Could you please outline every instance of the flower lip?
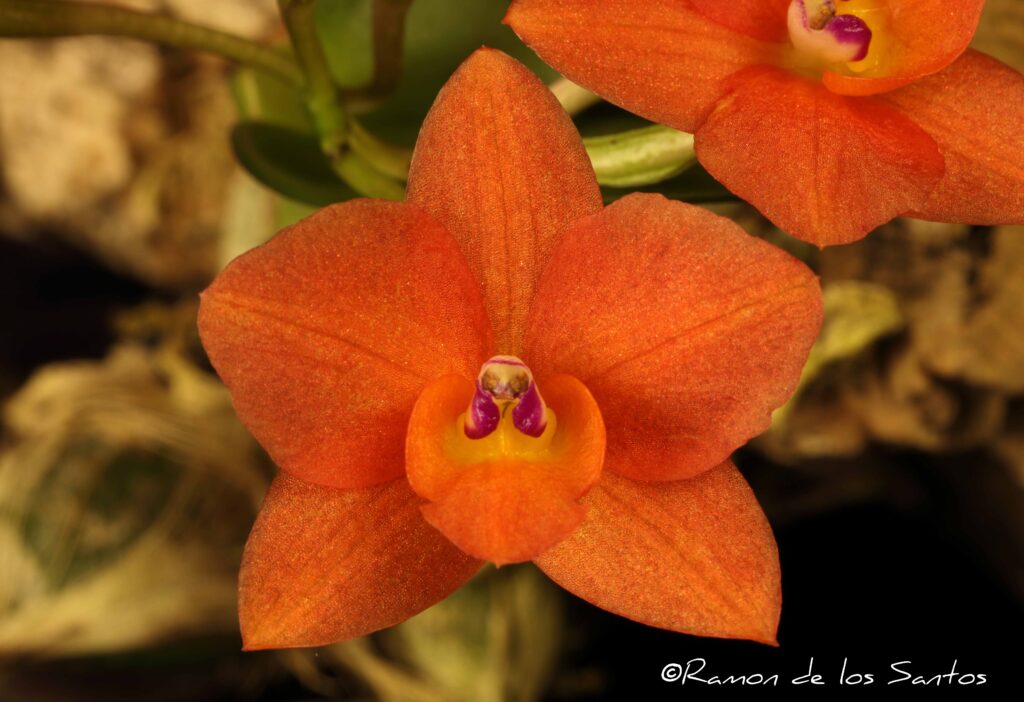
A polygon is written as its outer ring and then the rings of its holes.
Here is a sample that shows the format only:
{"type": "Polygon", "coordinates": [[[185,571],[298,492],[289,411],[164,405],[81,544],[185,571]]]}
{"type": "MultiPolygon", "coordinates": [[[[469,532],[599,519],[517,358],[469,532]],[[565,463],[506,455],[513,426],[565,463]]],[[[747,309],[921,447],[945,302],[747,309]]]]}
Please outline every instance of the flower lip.
{"type": "Polygon", "coordinates": [[[409,485],[427,503],[422,505],[423,517],[467,554],[499,565],[532,559],[569,535],[583,520],[587,511],[578,501],[600,478],[606,443],[604,425],[596,402],[583,383],[570,375],[544,375],[544,393],[554,410],[548,410],[546,428],[540,436],[529,436],[513,423],[513,410],[506,411],[492,434],[472,440],[463,429],[477,384],[459,374],[449,374],[435,379],[423,390],[410,415],[406,440],[406,468],[409,485]]]}
{"type": "Polygon", "coordinates": [[[547,426],[547,410],[530,370],[522,360],[513,355],[496,355],[484,363],[476,381],[476,390],[465,418],[465,435],[471,439],[480,439],[492,434],[510,408],[513,426],[520,432],[531,437],[541,437],[547,426]]]}
{"type": "Polygon", "coordinates": [[[790,38],[797,51],[815,56],[829,63],[844,63],[861,61],[868,55],[872,38],[872,31],[864,20],[854,14],[838,14],[834,0],[791,0],[787,19],[790,38]]]}

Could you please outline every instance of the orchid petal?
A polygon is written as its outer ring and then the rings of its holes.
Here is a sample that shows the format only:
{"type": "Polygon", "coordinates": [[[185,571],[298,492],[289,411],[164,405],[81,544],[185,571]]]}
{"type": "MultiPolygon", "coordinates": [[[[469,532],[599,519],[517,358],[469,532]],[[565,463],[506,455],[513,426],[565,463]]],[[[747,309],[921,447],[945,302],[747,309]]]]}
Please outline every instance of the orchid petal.
{"type": "Polygon", "coordinates": [[[417,499],[404,479],[361,490],[342,490],[319,486],[282,474],[275,479],[265,499],[245,549],[239,582],[239,617],[246,650],[323,645],[363,635],[397,624],[445,598],[475,574],[482,564],[458,550],[421,517],[417,499]]]}
{"type": "Polygon", "coordinates": [[[790,0],[700,0],[688,0],[694,9],[709,19],[732,30],[760,40],[780,42],[788,40],[788,34],[786,18],[790,0]]]}
{"type": "Polygon", "coordinates": [[[597,215],[578,222],[567,232],[542,279],[527,327],[525,356],[543,392],[548,374],[567,373],[581,379],[598,402],[607,431],[607,468],[640,480],[673,480],[690,477],[718,465],[743,443],[769,426],[771,411],[783,403],[793,391],[822,319],[822,304],[817,280],[806,266],[777,248],[744,233],[735,223],[702,209],[649,194],[633,194],[616,202],[597,215]]]}
{"type": "Polygon", "coordinates": [[[428,380],[453,371],[470,377],[490,351],[489,331],[477,283],[450,234],[426,214],[407,204],[357,200],[323,209],[232,262],[203,294],[199,315],[199,333],[212,362],[229,389],[239,417],[282,469],[307,481],[338,487],[366,487],[403,475],[405,429],[413,404],[428,380]]]}
{"type": "Polygon", "coordinates": [[[774,645],[781,606],[780,574],[777,550],[770,526],[748,485],[732,463],[725,463],[692,480],[653,484],[638,482],[607,473],[583,501],[590,509],[586,521],[574,534],[535,560],[536,564],[559,585],[592,604],[644,624],[695,635],[747,639],[774,645]]]}
{"type": "Polygon", "coordinates": [[[778,45],[761,42],[710,21],[682,0],[514,0],[505,19],[528,46],[564,75],[618,105],[648,119],[692,133],[726,89],[725,79],[742,68],[777,59],[778,45]]]}
{"type": "Polygon", "coordinates": [[[521,343],[522,325],[538,278],[557,239],[569,222],[600,210],[602,202],[596,178],[576,129],[548,89],[525,67],[500,52],[487,49],[476,52],[456,72],[441,91],[420,132],[410,170],[407,199],[435,216],[453,233],[480,283],[500,353],[517,354],[521,343]]]}
{"type": "Polygon", "coordinates": [[[913,215],[925,219],[983,225],[1024,223],[1024,75],[988,56],[970,50],[947,69],[883,97],[932,136],[938,144],[946,163],[945,175],[923,205],[915,208],[913,215]]]}
{"type": "Polygon", "coordinates": [[[695,147],[699,160],[713,176],[738,195],[755,206],[777,226],[800,239],[822,246],[853,242],[898,215],[922,206],[944,172],[944,162],[934,139],[899,111],[874,98],[850,98],[837,95],[810,81],[773,69],[758,69],[736,78],[737,88],[720,102],[695,135],[695,147]]]}
{"type": "Polygon", "coordinates": [[[881,41],[884,54],[880,56],[878,68],[862,75],[850,74],[827,71],[823,78],[825,86],[834,92],[847,95],[871,95],[892,90],[939,71],[952,63],[966,50],[976,31],[984,5],[984,0],[886,0],[879,13],[880,20],[871,28],[876,41],[881,41]]]}

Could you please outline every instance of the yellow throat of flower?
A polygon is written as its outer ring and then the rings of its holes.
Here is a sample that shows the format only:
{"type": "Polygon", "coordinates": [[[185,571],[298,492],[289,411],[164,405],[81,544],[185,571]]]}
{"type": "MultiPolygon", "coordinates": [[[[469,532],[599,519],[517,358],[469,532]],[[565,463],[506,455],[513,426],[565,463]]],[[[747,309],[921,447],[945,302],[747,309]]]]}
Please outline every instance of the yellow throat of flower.
{"type": "Polygon", "coordinates": [[[826,70],[848,75],[870,77],[883,71],[888,45],[889,10],[884,0],[792,0],[789,6],[787,20],[791,42],[795,50],[791,68],[801,73],[819,75],[826,70]]]}

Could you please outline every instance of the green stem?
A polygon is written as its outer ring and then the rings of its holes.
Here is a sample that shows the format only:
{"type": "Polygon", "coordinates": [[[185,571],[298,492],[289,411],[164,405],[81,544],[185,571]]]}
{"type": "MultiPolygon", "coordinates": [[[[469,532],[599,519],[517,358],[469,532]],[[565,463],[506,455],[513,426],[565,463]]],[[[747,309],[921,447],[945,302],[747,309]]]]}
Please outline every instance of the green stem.
{"type": "Polygon", "coordinates": [[[371,81],[362,87],[342,90],[343,102],[352,114],[366,113],[380,107],[393,92],[397,86],[401,76],[404,46],[405,26],[406,17],[413,0],[372,0],[372,25],[373,75],[371,81]]]}
{"type": "Polygon", "coordinates": [[[566,78],[562,77],[552,82],[548,87],[567,113],[571,115],[575,115],[602,101],[600,97],[566,78]]]}
{"type": "Polygon", "coordinates": [[[366,90],[367,94],[379,96],[389,94],[397,85],[401,74],[406,16],[413,0],[373,0],[373,43],[374,71],[373,80],[366,90]]]}
{"type": "Polygon", "coordinates": [[[411,150],[384,142],[376,138],[359,123],[353,119],[349,137],[352,150],[362,156],[384,175],[404,182],[408,175],[412,154],[411,150]]]}
{"type": "Polygon", "coordinates": [[[292,84],[302,84],[302,75],[294,61],[288,56],[273,49],[237,36],[168,17],[138,12],[121,8],[60,0],[0,0],[0,37],[50,37],[92,35],[120,36],[148,41],[178,48],[207,51],[237,62],[267,71],[292,84]]]}
{"type": "Polygon", "coordinates": [[[327,156],[333,160],[341,157],[346,145],[350,126],[349,117],[341,102],[339,90],[331,74],[315,25],[315,0],[278,0],[282,17],[291,39],[294,51],[305,78],[304,85],[306,102],[321,140],[321,146],[327,156]]]}
{"type": "Polygon", "coordinates": [[[290,36],[296,56],[305,78],[305,98],[319,136],[321,148],[338,176],[363,195],[387,199],[402,199],[405,186],[394,178],[404,179],[408,169],[408,158],[403,151],[379,141],[357,123],[348,113],[342,100],[342,95],[332,75],[316,29],[315,14],[315,0],[278,0],[283,19],[290,36]]]}
{"type": "MultiPolygon", "coordinates": [[[[664,181],[680,173],[696,163],[692,135],[659,125],[655,125],[635,130],[582,139],[601,185],[623,188],[649,185],[664,181]]],[[[357,122],[352,121],[348,145],[382,174],[402,182],[407,178],[411,155],[411,151],[379,141],[357,122]]]]}
{"type": "Polygon", "coordinates": [[[660,182],[681,173],[696,162],[693,135],[659,125],[604,136],[585,138],[584,143],[591,160],[600,185],[619,187],[636,187],[660,182]]]}
{"type": "Polygon", "coordinates": [[[403,200],[405,193],[405,184],[384,174],[359,154],[352,151],[348,151],[332,163],[334,171],[346,182],[362,194],[368,197],[392,200],[403,200]]]}

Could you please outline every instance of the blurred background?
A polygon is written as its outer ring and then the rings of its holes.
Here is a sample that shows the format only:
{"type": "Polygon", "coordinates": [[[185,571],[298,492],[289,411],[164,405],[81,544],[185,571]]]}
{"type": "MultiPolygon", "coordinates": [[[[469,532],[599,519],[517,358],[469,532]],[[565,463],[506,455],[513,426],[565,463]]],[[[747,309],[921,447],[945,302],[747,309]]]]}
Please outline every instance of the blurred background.
{"type": "MultiPolygon", "coordinates": [[[[605,613],[561,591],[530,565],[487,570],[447,601],[389,632],[323,649],[241,653],[234,595],[241,548],[275,468],[235,419],[228,397],[203,355],[194,327],[198,293],[227,261],[324,202],[351,196],[341,184],[320,176],[315,153],[297,176],[279,158],[306,159],[302,116],[275,80],[208,55],[114,38],[0,39],[0,701],[99,700],[313,700],[447,701],[673,699],[685,692],[660,680],[663,665],[703,657],[712,673],[803,673],[814,655],[816,671],[836,677],[845,656],[851,669],[886,674],[892,661],[926,677],[956,669],[989,675],[988,692],[1019,691],[1024,561],[1024,227],[983,228],[897,220],[858,244],[818,252],[786,237],[742,203],[733,202],[697,167],[652,188],[707,205],[807,261],[823,278],[827,319],[794,401],[776,413],[773,428],[736,455],[775,528],[781,551],[785,601],[778,649],[664,633],[605,613]]],[[[405,68],[365,107],[365,122],[375,133],[409,146],[437,88],[464,57],[483,42],[530,58],[499,22],[508,0],[415,0],[405,22],[405,68]]],[[[120,6],[165,14],[272,44],[286,38],[273,0],[125,0],[120,6]]],[[[325,1],[318,10],[333,70],[342,85],[359,85],[371,78],[369,0],[325,1]]],[[[975,46],[1024,70],[1024,1],[989,0],[975,46]]],[[[606,105],[595,105],[576,117],[583,134],[602,134],[643,123],[606,105]]],[[[533,57],[529,65],[548,81],[556,77],[533,57]]],[[[702,696],[736,691],[701,688],[702,696]]]]}

